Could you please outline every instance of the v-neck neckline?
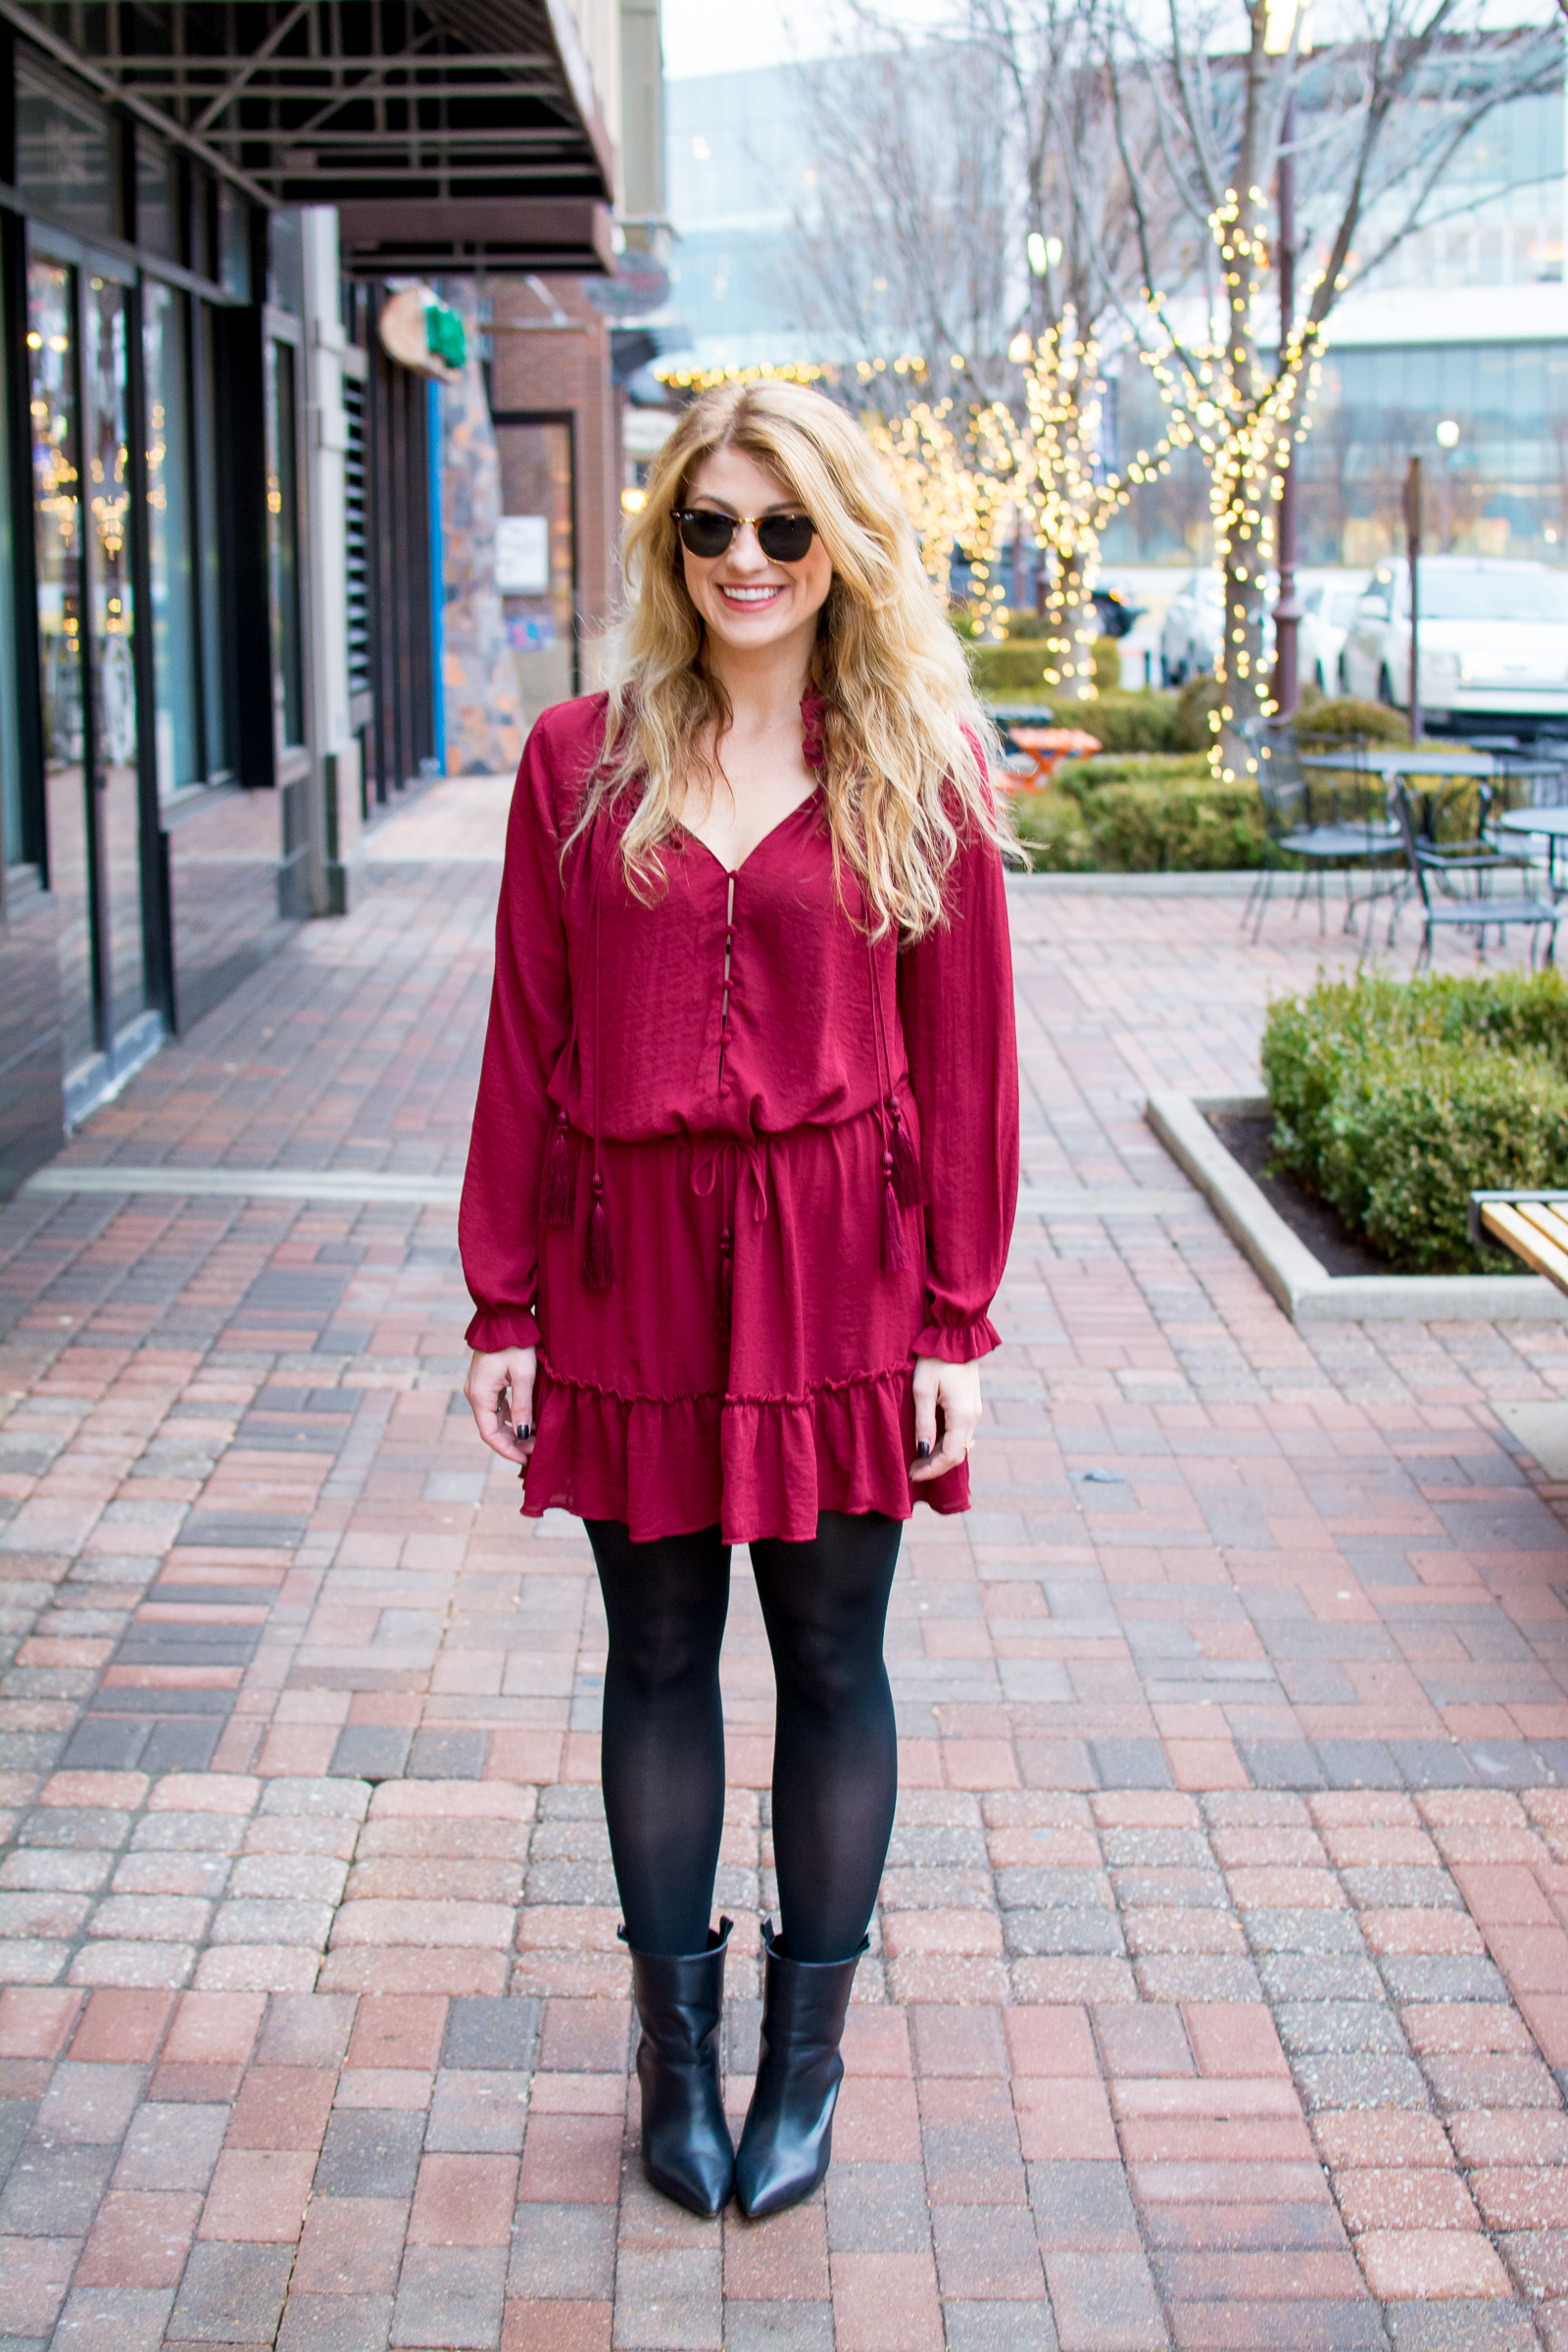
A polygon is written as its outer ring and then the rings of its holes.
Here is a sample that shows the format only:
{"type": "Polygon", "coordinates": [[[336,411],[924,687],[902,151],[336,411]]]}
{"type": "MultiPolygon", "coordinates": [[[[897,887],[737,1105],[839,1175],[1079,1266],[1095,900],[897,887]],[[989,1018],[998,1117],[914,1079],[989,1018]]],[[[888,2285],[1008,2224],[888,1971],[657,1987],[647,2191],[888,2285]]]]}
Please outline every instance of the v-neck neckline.
{"type": "Polygon", "coordinates": [[[682,822],[681,830],[686,839],[696,844],[726,878],[732,879],[740,874],[775,837],[805,809],[815,807],[820,800],[820,787],[816,786],[808,796],[774,823],[753,846],[737,866],[729,866],[703,838],[682,822]]]}

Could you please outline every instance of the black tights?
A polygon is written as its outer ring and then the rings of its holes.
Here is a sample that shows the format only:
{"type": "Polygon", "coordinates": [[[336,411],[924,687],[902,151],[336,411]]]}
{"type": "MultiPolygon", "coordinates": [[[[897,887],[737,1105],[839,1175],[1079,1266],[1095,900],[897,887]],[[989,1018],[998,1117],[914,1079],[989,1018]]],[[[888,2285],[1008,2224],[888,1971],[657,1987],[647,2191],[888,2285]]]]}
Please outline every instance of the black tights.
{"type": "MultiPolygon", "coordinates": [[[[894,1709],[883,1657],[884,1624],[903,1525],[882,1515],[822,1513],[812,1542],[754,1542],[750,1551],[777,1681],[772,1820],[782,1935],[791,1958],[828,1963],[857,1950],[873,1909],[892,1826],[898,1779],[894,1709]]],[[[725,1781],[719,1659],[728,1602],[729,1551],[716,1529],[638,1544],[619,1522],[588,1521],[610,1630],[603,1715],[602,1783],[612,1856],[630,1944],[645,1953],[679,1955],[705,1949],[722,1827],[725,1781]]]]}

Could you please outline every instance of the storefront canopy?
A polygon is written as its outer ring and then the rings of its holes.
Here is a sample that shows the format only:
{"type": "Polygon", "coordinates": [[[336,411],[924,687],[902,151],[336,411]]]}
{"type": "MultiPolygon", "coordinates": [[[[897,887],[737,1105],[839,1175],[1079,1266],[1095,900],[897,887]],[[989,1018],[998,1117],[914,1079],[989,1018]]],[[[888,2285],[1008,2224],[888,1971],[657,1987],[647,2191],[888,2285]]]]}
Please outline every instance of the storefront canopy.
{"type": "Polygon", "coordinates": [[[488,268],[594,272],[611,269],[610,208],[614,196],[614,156],[567,0],[143,0],[134,8],[78,9],[44,0],[0,0],[0,17],[148,124],[266,204],[338,206],[345,267],[368,274],[488,268]]]}

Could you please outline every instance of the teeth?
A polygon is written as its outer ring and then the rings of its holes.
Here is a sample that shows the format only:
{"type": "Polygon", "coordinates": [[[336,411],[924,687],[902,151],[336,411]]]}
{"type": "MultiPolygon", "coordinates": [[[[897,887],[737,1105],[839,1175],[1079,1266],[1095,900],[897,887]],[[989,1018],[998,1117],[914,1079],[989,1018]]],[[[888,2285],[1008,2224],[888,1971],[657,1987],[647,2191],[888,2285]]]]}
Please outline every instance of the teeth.
{"type": "Polygon", "coordinates": [[[721,591],[729,600],[755,603],[769,600],[779,592],[776,587],[746,589],[726,587],[721,591]]]}

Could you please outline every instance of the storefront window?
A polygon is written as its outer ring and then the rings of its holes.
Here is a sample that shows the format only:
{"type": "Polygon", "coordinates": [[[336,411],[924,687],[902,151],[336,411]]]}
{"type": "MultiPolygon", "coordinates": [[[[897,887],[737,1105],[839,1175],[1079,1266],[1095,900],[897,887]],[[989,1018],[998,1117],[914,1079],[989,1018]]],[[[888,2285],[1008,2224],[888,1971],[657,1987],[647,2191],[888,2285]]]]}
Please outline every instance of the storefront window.
{"type": "Polygon", "coordinates": [[[88,842],[90,809],[84,765],[81,493],[73,272],[64,267],[36,260],[28,267],[28,353],[37,606],[51,891],[56,905],[65,1066],[69,1071],[88,1060],[100,1043],[88,842]]]}
{"type": "Polygon", "coordinates": [[[177,262],[184,260],[179,216],[179,175],[173,155],[158,138],[138,127],[136,131],[136,243],[170,260],[177,262]]]}
{"type": "Polygon", "coordinates": [[[130,464],[127,387],[128,337],[126,289],[110,279],[93,276],[85,281],[82,377],[88,522],[86,531],[87,615],[102,895],[108,899],[107,958],[113,1037],[146,1006],[146,978],[142,921],[140,803],[137,768],[137,718],[130,554],[130,464]]]}
{"type": "Polygon", "coordinates": [[[26,853],[18,733],[15,654],[16,637],[13,587],[15,575],[8,408],[0,402],[0,854],[8,865],[20,862],[26,853]]]}
{"type": "Polygon", "coordinates": [[[185,357],[185,296],[150,277],[144,287],[145,410],[147,420],[148,555],[152,619],[157,774],[161,798],[202,779],[203,767],[198,737],[195,589],[190,507],[189,417],[185,357]]]}
{"type": "Polygon", "coordinates": [[[66,96],[29,62],[19,56],[16,71],[17,186],[26,200],[81,233],[116,234],[120,226],[108,122],[85,103],[66,96]]]}
{"type": "Polygon", "coordinates": [[[270,579],[273,648],[274,718],[279,749],[304,742],[304,715],[298,492],[296,357],[292,344],[278,339],[269,344],[268,396],[268,482],[270,579]]]}
{"type": "Polygon", "coordinates": [[[251,300],[250,212],[243,198],[227,181],[220,181],[218,188],[217,205],[218,213],[219,275],[224,291],[238,301],[247,302],[251,300]]]}
{"type": "Polygon", "coordinates": [[[46,761],[53,765],[77,764],[82,759],[80,564],[80,493],[73,357],[71,272],[65,268],[37,262],[29,269],[29,351],[38,604],[46,761]]]}
{"type": "Polygon", "coordinates": [[[205,769],[209,781],[220,778],[233,765],[228,734],[222,613],[222,530],[219,500],[218,439],[215,390],[217,358],[214,311],[206,302],[196,304],[196,390],[199,565],[198,573],[205,769]]]}

